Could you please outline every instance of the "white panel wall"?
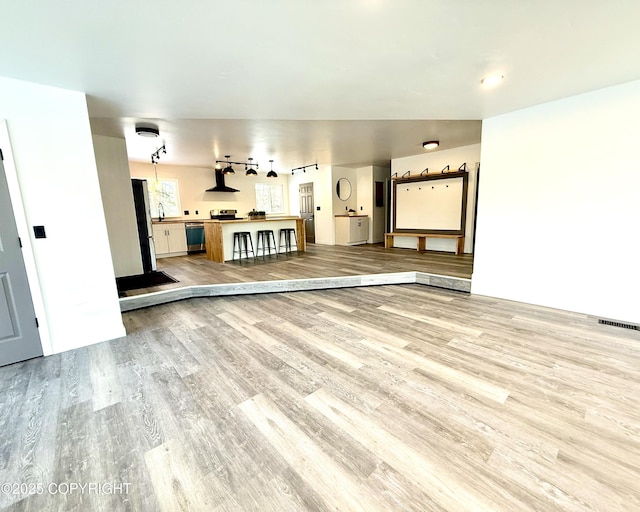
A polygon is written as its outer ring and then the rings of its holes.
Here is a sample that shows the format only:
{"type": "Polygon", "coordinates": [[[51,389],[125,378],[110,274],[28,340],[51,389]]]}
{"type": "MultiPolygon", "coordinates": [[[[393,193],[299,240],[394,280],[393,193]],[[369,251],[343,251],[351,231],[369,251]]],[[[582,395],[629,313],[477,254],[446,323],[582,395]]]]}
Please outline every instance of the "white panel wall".
{"type": "Polygon", "coordinates": [[[24,211],[24,215],[16,215],[17,220],[24,219],[19,226],[22,236],[28,236],[34,262],[40,285],[40,298],[34,301],[43,308],[37,314],[46,316],[46,336],[51,346],[42,348],[47,353],[63,351],[122,336],[125,332],[121,317],[101,197],[85,98],[84,94],[0,77],[0,118],[6,119],[24,211]],[[44,225],[48,236],[44,239],[33,239],[33,225],[44,225]]]}
{"type": "MultiPolygon", "coordinates": [[[[246,217],[248,212],[256,208],[255,183],[283,184],[285,210],[289,207],[289,197],[288,176],[283,172],[279,172],[278,178],[266,178],[266,172],[259,171],[258,176],[246,176],[243,167],[235,165],[236,175],[225,175],[225,184],[240,191],[235,193],[215,192],[206,192],[206,190],[215,186],[215,176],[213,168],[203,168],[168,165],[160,163],[157,167],[158,179],[177,179],[179,183],[180,200],[182,210],[189,210],[189,215],[184,219],[202,219],[209,218],[211,209],[233,209],[238,210],[238,216],[246,217]]],[[[140,178],[155,178],[155,172],[152,164],[136,162],[130,162],[131,177],[140,178]]],[[[289,215],[288,209],[283,215],[289,215]]]]}
{"type": "Polygon", "coordinates": [[[640,81],[549,103],[483,121],[481,170],[478,221],[472,292],[633,322],[640,323],[638,257],[640,250],[640,170],[638,166],[640,141],[640,81]]]}
{"type": "MultiPolygon", "coordinates": [[[[391,163],[391,173],[397,173],[401,177],[405,172],[410,171],[412,176],[419,174],[425,169],[429,167],[429,173],[439,172],[449,164],[451,170],[456,170],[465,162],[469,173],[467,204],[467,214],[465,232],[465,242],[464,253],[471,253],[473,249],[474,215],[477,180],[475,171],[477,162],[480,162],[480,143],[451,149],[419,154],[407,157],[393,159],[391,163]]],[[[444,239],[427,239],[427,249],[455,252],[456,248],[456,241],[444,239]]],[[[416,248],[417,240],[413,238],[395,238],[394,247],[416,248]]]]}
{"type": "Polygon", "coordinates": [[[113,264],[116,277],[143,274],[143,269],[129,167],[126,143],[125,139],[94,135],[93,140],[101,192],[113,264]]]}

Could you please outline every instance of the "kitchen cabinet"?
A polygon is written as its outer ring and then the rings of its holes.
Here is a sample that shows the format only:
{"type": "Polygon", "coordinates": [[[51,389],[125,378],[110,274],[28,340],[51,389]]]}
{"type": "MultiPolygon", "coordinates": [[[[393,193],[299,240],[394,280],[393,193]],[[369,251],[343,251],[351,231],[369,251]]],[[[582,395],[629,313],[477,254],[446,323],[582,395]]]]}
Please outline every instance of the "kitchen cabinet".
{"type": "Polygon", "coordinates": [[[162,222],[153,225],[153,235],[156,257],[162,257],[182,255],[187,254],[187,243],[185,225],[183,222],[177,223],[162,222]]]}
{"type": "Polygon", "coordinates": [[[342,215],[340,216],[335,216],[335,241],[336,245],[355,245],[367,243],[369,236],[369,216],[350,216],[342,215]]]}

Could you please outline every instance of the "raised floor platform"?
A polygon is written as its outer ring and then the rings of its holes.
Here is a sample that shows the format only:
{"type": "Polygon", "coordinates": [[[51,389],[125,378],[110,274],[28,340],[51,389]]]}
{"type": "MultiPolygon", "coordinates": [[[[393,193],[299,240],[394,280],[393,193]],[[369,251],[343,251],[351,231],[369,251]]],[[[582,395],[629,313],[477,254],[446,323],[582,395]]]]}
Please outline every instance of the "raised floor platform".
{"type": "Polygon", "coordinates": [[[189,286],[128,297],[120,299],[121,311],[129,311],[142,308],[197,297],[206,297],[253,294],[288,292],[396,284],[420,284],[469,293],[471,288],[471,279],[416,272],[400,272],[395,273],[318,278],[263,281],[189,286]]]}

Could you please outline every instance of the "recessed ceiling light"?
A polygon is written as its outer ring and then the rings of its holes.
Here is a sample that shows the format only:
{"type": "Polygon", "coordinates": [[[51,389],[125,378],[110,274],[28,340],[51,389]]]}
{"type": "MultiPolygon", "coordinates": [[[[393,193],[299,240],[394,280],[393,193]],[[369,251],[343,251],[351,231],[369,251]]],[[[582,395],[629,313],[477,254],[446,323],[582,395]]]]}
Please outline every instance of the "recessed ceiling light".
{"type": "Polygon", "coordinates": [[[159,135],[159,131],[157,127],[145,126],[136,126],[135,128],[136,134],[145,137],[158,137],[159,135]]]}
{"type": "Polygon", "coordinates": [[[492,87],[498,85],[504,78],[504,76],[500,74],[496,74],[498,75],[494,75],[488,76],[486,77],[481,80],[482,85],[486,86],[487,87],[492,87]]]}
{"type": "Polygon", "coordinates": [[[428,141],[423,143],[423,148],[426,150],[432,150],[438,147],[439,145],[439,141],[428,141]]]}

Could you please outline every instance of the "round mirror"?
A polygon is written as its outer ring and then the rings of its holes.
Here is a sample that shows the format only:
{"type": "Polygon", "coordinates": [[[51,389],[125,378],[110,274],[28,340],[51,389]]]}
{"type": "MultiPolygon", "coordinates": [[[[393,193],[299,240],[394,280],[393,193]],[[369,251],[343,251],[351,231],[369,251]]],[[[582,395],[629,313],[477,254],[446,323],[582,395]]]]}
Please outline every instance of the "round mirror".
{"type": "Polygon", "coordinates": [[[348,200],[350,198],[352,191],[352,187],[350,181],[346,178],[340,178],[337,182],[336,189],[336,193],[339,198],[344,201],[348,200]]]}

